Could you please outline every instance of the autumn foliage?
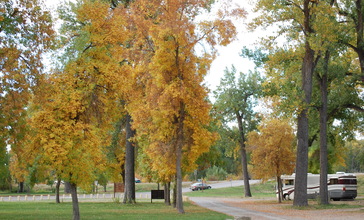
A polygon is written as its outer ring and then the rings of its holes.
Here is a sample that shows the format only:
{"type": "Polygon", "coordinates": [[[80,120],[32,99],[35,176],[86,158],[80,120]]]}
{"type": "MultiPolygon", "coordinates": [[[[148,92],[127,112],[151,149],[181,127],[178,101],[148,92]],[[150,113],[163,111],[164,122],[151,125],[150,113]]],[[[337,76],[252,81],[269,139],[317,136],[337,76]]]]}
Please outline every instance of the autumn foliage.
{"type": "Polygon", "coordinates": [[[295,168],[294,140],[294,136],[292,127],[287,120],[277,119],[271,119],[263,122],[258,128],[259,132],[253,131],[248,134],[248,141],[247,143],[251,152],[251,163],[253,166],[253,173],[255,178],[266,180],[273,177],[277,178],[278,187],[281,187],[280,176],[284,174],[291,174],[295,168]]]}
{"type": "MultiPolygon", "coordinates": [[[[12,6],[12,1],[5,4],[8,15],[4,16],[2,11],[0,22],[14,23],[20,34],[11,33],[16,37],[29,40],[27,45],[16,47],[17,42],[23,42],[9,35],[11,28],[1,38],[6,36],[7,48],[2,48],[2,60],[10,59],[3,65],[4,73],[2,92],[7,110],[16,121],[16,125],[11,124],[10,120],[4,122],[13,131],[8,138],[9,143],[14,142],[12,149],[17,156],[12,159],[17,168],[29,166],[42,170],[53,171],[57,179],[61,179],[71,183],[74,209],[74,219],[79,219],[78,203],[76,189],[80,186],[87,189],[100,172],[104,172],[109,165],[109,170],[121,171],[124,160],[124,150],[111,147],[130,141],[137,141],[143,154],[151,167],[151,171],[158,174],[158,179],[164,182],[177,181],[177,207],[179,212],[183,213],[182,196],[182,175],[196,168],[195,162],[202,153],[207,152],[217,137],[208,128],[210,121],[209,113],[211,106],[207,100],[208,90],[202,83],[216,54],[215,46],[220,45],[224,46],[233,41],[237,32],[232,20],[245,16],[245,12],[240,8],[233,9],[228,3],[221,3],[219,9],[215,10],[214,19],[206,20],[197,17],[204,13],[211,13],[213,2],[205,0],[179,1],[146,0],[134,1],[102,1],[84,0],[61,7],[59,11],[63,23],[57,43],[60,48],[57,68],[41,77],[37,71],[41,69],[41,53],[49,48],[52,31],[48,12],[43,12],[35,0],[20,1],[22,10],[12,6]],[[136,138],[125,140],[112,139],[113,129],[127,113],[131,117],[132,127],[136,132],[136,138]],[[17,142],[21,138],[26,139],[21,147],[17,142]],[[29,30],[41,33],[28,36],[29,30]],[[114,154],[112,161],[107,155],[114,154]],[[30,90],[34,84],[34,92],[30,90]]],[[[126,132],[119,128],[118,133],[126,132]]],[[[111,176],[115,177],[115,171],[111,176]]]]}

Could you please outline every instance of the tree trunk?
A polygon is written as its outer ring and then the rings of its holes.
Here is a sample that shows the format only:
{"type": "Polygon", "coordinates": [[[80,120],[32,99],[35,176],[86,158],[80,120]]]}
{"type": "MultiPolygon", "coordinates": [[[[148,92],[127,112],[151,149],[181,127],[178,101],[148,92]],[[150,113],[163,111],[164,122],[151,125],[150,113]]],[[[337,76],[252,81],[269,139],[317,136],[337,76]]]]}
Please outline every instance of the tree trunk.
{"type": "Polygon", "coordinates": [[[308,159],[308,151],[309,129],[309,124],[307,112],[311,101],[312,91],[312,78],[314,66],[314,51],[310,47],[309,43],[306,41],[306,49],[305,56],[303,61],[302,74],[302,88],[304,92],[305,96],[303,104],[303,110],[299,114],[297,120],[297,136],[298,140],[297,153],[296,166],[295,187],[294,206],[308,206],[307,195],[307,181],[308,159]]]}
{"type": "Polygon", "coordinates": [[[240,137],[239,141],[240,145],[240,151],[242,164],[242,168],[244,180],[244,185],[245,197],[249,197],[253,196],[251,194],[249,180],[249,176],[247,162],[247,158],[245,142],[246,141],[245,138],[244,129],[242,120],[242,116],[237,112],[236,111],[236,115],[238,123],[240,137]]]}
{"type": "Polygon", "coordinates": [[[176,208],[177,194],[177,181],[176,178],[174,182],[173,195],[173,208],[176,208]]]}
{"type": "Polygon", "coordinates": [[[364,20],[363,13],[363,9],[362,0],[356,0],[355,5],[356,3],[356,37],[357,37],[356,41],[357,47],[355,51],[357,52],[359,58],[359,62],[361,70],[362,80],[364,79],[364,34],[364,23],[363,18],[364,20]]]}
{"type": "MultiPolygon", "coordinates": [[[[311,102],[312,90],[312,79],[313,73],[315,66],[314,57],[315,53],[311,48],[309,41],[306,38],[305,47],[305,55],[303,60],[301,73],[302,77],[302,89],[304,93],[304,97],[303,102],[302,109],[298,116],[297,121],[297,137],[298,141],[297,152],[296,166],[295,187],[295,192],[293,206],[308,206],[307,195],[307,182],[308,160],[308,150],[309,132],[308,109],[311,102]]],[[[311,14],[309,6],[312,0],[304,0],[304,6],[303,10],[304,16],[304,22],[303,26],[304,30],[307,34],[313,33],[311,26],[311,14]]]]}
{"type": "Polygon", "coordinates": [[[71,187],[69,182],[64,182],[64,193],[68,194],[71,193],[71,188],[70,190],[71,187]]]}
{"type": "Polygon", "coordinates": [[[278,195],[278,202],[281,203],[282,203],[283,194],[282,187],[282,182],[280,176],[276,176],[277,185],[278,195]]]}
{"type": "Polygon", "coordinates": [[[179,116],[177,120],[178,125],[176,137],[176,175],[177,189],[176,207],[179,213],[183,214],[185,212],[183,207],[182,186],[182,150],[184,143],[184,128],[185,112],[185,108],[183,103],[181,101],[180,105],[179,116]]]}
{"type": "Polygon", "coordinates": [[[165,203],[165,204],[169,206],[171,205],[170,196],[170,182],[166,183],[165,182],[164,187],[165,203]]]}
{"type": "Polygon", "coordinates": [[[179,213],[184,213],[183,203],[182,192],[182,146],[177,146],[176,152],[177,156],[176,162],[177,186],[177,194],[176,203],[176,207],[179,213]]]}
{"type": "Polygon", "coordinates": [[[79,220],[80,218],[79,206],[78,202],[77,191],[77,185],[73,183],[70,183],[70,190],[72,199],[73,211],[73,220],[79,220]]]}
{"type": "Polygon", "coordinates": [[[297,151],[296,155],[297,155],[296,163],[295,188],[294,201],[293,205],[298,206],[308,206],[307,195],[307,181],[308,159],[308,127],[307,108],[300,113],[298,117],[297,134],[298,142],[297,151]]]}
{"type": "Polygon", "coordinates": [[[328,179],[327,174],[328,176],[328,163],[327,140],[327,120],[328,98],[328,70],[328,65],[330,54],[328,50],[325,55],[323,75],[320,80],[321,100],[322,105],[320,109],[320,204],[326,205],[329,204],[328,195],[328,184],[327,186],[328,179]]]}
{"type": "Polygon", "coordinates": [[[125,164],[125,186],[124,199],[123,203],[128,203],[132,204],[136,202],[135,199],[135,174],[134,165],[135,161],[134,148],[134,143],[129,139],[134,137],[134,132],[131,127],[131,116],[128,114],[126,117],[126,143],[125,164]]]}
{"type": "Polygon", "coordinates": [[[19,184],[18,189],[18,193],[23,193],[24,191],[24,182],[19,182],[18,186],[19,184]]]}
{"type": "Polygon", "coordinates": [[[60,189],[61,181],[62,180],[58,179],[56,185],[56,203],[60,203],[60,189]]]}

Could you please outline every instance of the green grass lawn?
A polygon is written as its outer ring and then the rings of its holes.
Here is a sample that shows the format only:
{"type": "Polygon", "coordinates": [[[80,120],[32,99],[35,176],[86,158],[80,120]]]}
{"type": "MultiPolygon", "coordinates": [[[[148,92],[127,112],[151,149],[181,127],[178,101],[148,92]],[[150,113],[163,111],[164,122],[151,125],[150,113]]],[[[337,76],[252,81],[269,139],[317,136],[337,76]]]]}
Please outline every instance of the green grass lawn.
{"type": "Polygon", "coordinates": [[[364,175],[357,175],[357,189],[358,197],[363,197],[364,195],[364,175]]]}
{"type": "MultiPolygon", "coordinates": [[[[193,205],[187,202],[184,203],[185,214],[179,214],[172,206],[167,206],[163,203],[138,203],[134,205],[127,205],[113,202],[97,203],[88,203],[80,203],[80,213],[81,219],[101,219],[105,220],[120,219],[133,219],[144,220],[156,219],[161,220],[166,219],[202,219],[200,220],[208,219],[215,220],[232,219],[232,217],[193,205]]],[[[0,204],[0,219],[7,219],[18,220],[29,219],[39,220],[56,219],[72,219],[72,203],[68,202],[59,204],[42,202],[4,202],[0,204]]]]}
{"type": "MultiPolygon", "coordinates": [[[[212,188],[212,189],[197,191],[193,191],[185,193],[183,194],[190,197],[220,197],[239,198],[244,197],[244,186],[239,186],[237,187],[218,188],[216,189],[212,188]]],[[[263,198],[270,197],[275,198],[275,182],[266,182],[266,183],[250,185],[252,196],[255,198],[263,198]]]]}

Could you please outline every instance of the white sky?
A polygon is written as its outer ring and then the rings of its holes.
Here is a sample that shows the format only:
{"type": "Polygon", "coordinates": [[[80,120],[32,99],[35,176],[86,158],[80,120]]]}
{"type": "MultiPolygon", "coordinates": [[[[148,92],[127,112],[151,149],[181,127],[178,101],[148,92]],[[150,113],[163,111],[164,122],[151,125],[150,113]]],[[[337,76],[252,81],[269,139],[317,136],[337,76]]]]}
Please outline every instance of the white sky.
{"type": "MultiPolygon", "coordinates": [[[[215,90],[218,85],[226,67],[231,68],[232,65],[236,66],[237,72],[241,72],[246,73],[250,70],[254,70],[254,66],[253,62],[243,58],[239,56],[240,53],[243,47],[254,48],[254,44],[258,39],[259,34],[255,33],[251,33],[246,30],[246,24],[251,17],[252,13],[251,11],[252,7],[251,0],[223,0],[223,2],[227,1],[231,1],[236,4],[244,8],[248,13],[248,18],[245,20],[236,21],[236,25],[239,32],[237,40],[225,47],[218,47],[218,57],[214,61],[208,74],[205,79],[206,84],[211,91],[215,90]]],[[[63,0],[45,0],[46,5],[51,8],[55,8],[58,4],[63,2],[63,0]]]]}

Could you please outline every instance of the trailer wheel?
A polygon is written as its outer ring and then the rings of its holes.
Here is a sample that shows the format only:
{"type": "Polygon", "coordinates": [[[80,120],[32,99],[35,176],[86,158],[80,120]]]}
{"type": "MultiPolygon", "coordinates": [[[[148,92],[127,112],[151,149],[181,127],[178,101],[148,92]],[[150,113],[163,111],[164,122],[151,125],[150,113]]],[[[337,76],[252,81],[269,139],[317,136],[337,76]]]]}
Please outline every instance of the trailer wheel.
{"type": "Polygon", "coordinates": [[[284,194],[283,196],[284,200],[290,200],[289,195],[288,194],[284,194]]]}

